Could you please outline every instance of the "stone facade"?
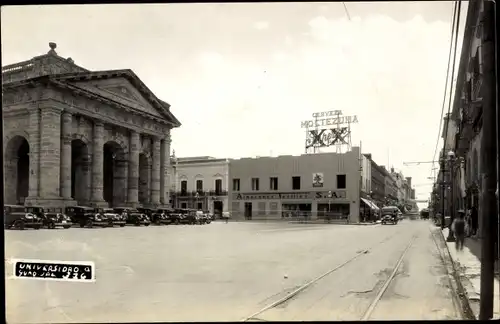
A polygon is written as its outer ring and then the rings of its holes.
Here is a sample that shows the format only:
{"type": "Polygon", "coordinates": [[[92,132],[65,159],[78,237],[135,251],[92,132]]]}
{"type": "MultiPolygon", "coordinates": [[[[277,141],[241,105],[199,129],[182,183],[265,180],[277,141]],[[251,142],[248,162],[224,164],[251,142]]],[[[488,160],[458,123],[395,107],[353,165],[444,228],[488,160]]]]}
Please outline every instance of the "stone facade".
{"type": "Polygon", "coordinates": [[[170,146],[170,130],[174,127],[179,127],[180,123],[170,111],[170,106],[156,97],[131,70],[100,71],[92,72],[77,66],[71,59],[64,59],[55,53],[55,44],[51,43],[51,49],[48,54],[2,68],[3,90],[5,185],[6,190],[5,203],[53,206],[80,205],[112,206],[123,205],[139,205],[156,206],[169,204],[168,177],[170,146]]]}

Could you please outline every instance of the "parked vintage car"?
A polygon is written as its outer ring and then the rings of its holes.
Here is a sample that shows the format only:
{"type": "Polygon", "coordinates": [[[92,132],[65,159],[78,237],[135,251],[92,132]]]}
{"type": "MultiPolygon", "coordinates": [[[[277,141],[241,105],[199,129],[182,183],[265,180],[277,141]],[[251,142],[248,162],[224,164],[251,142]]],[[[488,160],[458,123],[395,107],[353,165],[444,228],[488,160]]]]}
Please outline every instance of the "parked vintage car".
{"type": "Polygon", "coordinates": [[[175,219],[170,215],[175,211],[173,209],[167,208],[161,208],[154,210],[151,215],[151,221],[156,224],[158,225],[162,224],[165,225],[174,223],[175,219]]]}
{"type": "Polygon", "coordinates": [[[127,224],[138,226],[143,225],[148,226],[152,223],[151,222],[148,216],[144,214],[139,212],[137,209],[128,207],[117,207],[113,208],[114,212],[119,214],[125,217],[126,223],[127,224]]]}
{"type": "Polygon", "coordinates": [[[65,229],[69,229],[73,224],[70,217],[64,214],[63,208],[59,207],[51,207],[31,206],[26,207],[26,212],[34,214],[38,217],[42,219],[43,227],[47,227],[49,229],[54,229],[58,227],[62,227],[65,229]]]}
{"type": "Polygon", "coordinates": [[[95,226],[102,227],[109,227],[110,225],[108,218],[103,218],[96,210],[96,208],[84,206],[68,206],[65,211],[67,215],[71,218],[72,222],[78,224],[81,228],[86,227],[91,228],[95,226]]]}
{"type": "Polygon", "coordinates": [[[215,219],[213,214],[208,211],[204,211],[205,219],[206,219],[206,223],[209,224],[215,219]]]}
{"type": "Polygon", "coordinates": [[[197,224],[197,215],[196,217],[197,210],[193,209],[185,209],[181,214],[182,218],[178,221],[180,221],[180,224],[188,224],[193,225],[197,224]]]}
{"type": "Polygon", "coordinates": [[[136,208],[140,214],[147,216],[150,222],[152,222],[152,219],[153,209],[146,207],[138,207],[136,208]]]}
{"type": "Polygon", "coordinates": [[[43,225],[42,219],[36,216],[35,214],[26,212],[25,206],[17,205],[4,205],[4,229],[15,229],[24,230],[25,228],[29,228],[40,229],[43,225]]]}
{"type": "Polygon", "coordinates": [[[125,217],[123,217],[123,215],[116,213],[113,208],[103,208],[99,211],[103,216],[111,222],[111,226],[117,226],[124,227],[126,223],[125,217]]]}

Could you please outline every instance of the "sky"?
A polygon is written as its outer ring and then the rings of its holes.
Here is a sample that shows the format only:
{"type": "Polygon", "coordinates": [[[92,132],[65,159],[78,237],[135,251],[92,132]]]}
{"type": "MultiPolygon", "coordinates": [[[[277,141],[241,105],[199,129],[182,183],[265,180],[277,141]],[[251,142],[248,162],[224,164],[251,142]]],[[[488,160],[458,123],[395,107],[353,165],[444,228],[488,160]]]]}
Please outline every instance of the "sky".
{"type": "MultiPolygon", "coordinates": [[[[413,178],[418,199],[427,199],[432,188],[431,163],[405,166],[403,162],[432,161],[437,138],[443,99],[450,39],[453,2],[404,2],[335,3],[147,4],[36,6],[1,6],[2,65],[26,60],[48,52],[48,42],[56,42],[58,55],[72,58],[76,64],[91,70],[132,69],[157,96],[171,105],[171,110],[183,125],[172,132],[172,146],[177,156],[208,156],[233,158],[255,156],[298,155],[304,153],[305,130],[300,128],[300,121],[311,119],[313,112],[340,110],[346,115],[357,115],[359,123],[352,126],[352,144],[362,148],[363,153],[371,153],[374,160],[380,165],[392,166],[413,178]]],[[[464,1],[462,9],[456,65],[458,66],[467,5],[464,1]]]]}

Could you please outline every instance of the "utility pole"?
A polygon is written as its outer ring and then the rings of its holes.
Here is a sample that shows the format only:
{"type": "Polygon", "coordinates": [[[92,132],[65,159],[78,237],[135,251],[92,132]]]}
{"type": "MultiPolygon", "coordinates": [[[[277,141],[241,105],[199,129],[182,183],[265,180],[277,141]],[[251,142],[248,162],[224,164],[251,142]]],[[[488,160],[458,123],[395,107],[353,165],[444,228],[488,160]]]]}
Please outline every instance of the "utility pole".
{"type": "Polygon", "coordinates": [[[445,174],[446,174],[445,165],[444,150],[443,148],[443,153],[440,161],[441,171],[441,192],[442,196],[441,203],[442,210],[441,219],[441,230],[444,230],[445,226],[445,184],[446,179],[445,174]]]}
{"type": "MultiPolygon", "coordinates": [[[[500,130],[500,118],[499,105],[500,107],[498,92],[498,78],[499,74],[498,69],[499,55],[499,51],[495,50],[495,79],[497,80],[496,89],[496,102],[497,100],[496,109],[496,137],[497,159],[497,187],[496,191],[497,211],[497,257],[500,261],[500,201],[499,197],[500,185],[500,146],[499,142],[500,130]]],[[[494,6],[495,14],[495,21],[493,25],[496,29],[500,21],[498,8],[496,8],[496,1],[494,6]]],[[[495,49],[498,47],[498,35],[497,30],[495,30],[494,45],[495,49]]]]}
{"type": "Polygon", "coordinates": [[[488,320],[493,317],[494,295],[494,279],[495,247],[496,237],[498,233],[497,204],[495,192],[497,187],[496,164],[496,91],[495,64],[495,3],[490,0],[483,0],[483,30],[481,43],[482,49],[481,56],[483,68],[482,97],[483,114],[482,118],[483,124],[482,129],[481,148],[480,152],[482,171],[482,205],[480,217],[482,221],[481,268],[480,309],[479,320],[488,320]]]}

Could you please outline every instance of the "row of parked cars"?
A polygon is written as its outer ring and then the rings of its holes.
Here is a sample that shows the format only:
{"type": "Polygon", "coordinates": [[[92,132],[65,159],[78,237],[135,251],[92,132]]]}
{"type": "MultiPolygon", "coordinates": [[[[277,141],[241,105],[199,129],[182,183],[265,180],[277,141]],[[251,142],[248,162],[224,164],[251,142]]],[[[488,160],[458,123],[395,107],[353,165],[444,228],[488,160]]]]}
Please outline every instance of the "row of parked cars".
{"type": "Polygon", "coordinates": [[[181,224],[188,224],[192,225],[199,224],[209,224],[214,220],[214,216],[210,213],[191,209],[176,209],[162,208],[158,209],[142,208],[119,207],[111,208],[99,208],[80,206],[72,206],[64,208],[35,206],[6,205],[4,208],[4,229],[19,229],[32,228],[36,229],[45,228],[51,229],[62,228],[68,229],[74,225],[84,228],[101,227],[123,227],[127,225],[142,226],[140,225],[148,226],[152,224],[158,225],[181,224]]]}

